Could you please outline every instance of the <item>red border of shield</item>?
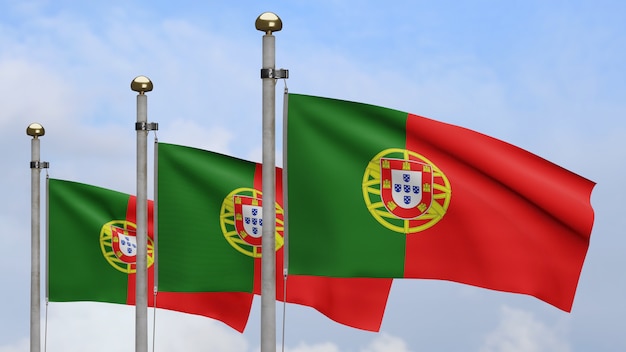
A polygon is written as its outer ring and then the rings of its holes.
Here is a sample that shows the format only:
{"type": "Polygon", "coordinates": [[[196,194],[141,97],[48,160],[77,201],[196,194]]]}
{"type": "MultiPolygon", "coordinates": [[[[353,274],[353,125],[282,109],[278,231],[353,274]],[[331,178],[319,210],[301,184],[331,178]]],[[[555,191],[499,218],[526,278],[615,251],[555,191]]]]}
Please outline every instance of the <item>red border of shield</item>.
{"type": "Polygon", "coordinates": [[[433,166],[419,161],[412,160],[385,158],[380,158],[380,167],[381,175],[380,182],[381,198],[386,209],[392,214],[401,219],[414,219],[420,217],[428,211],[433,201],[433,166]],[[422,201],[417,206],[410,208],[404,208],[400,206],[393,200],[392,189],[391,170],[403,170],[408,165],[408,170],[422,173],[422,201]]]}

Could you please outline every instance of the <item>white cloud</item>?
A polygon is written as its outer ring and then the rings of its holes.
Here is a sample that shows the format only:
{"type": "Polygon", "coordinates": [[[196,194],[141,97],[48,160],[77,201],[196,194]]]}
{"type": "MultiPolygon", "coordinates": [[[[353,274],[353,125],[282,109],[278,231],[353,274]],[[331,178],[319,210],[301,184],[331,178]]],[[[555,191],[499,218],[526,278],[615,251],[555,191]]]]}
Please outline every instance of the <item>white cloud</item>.
{"type": "MultiPolygon", "coordinates": [[[[406,342],[402,339],[383,332],[376,335],[376,337],[365,347],[357,350],[361,352],[409,352],[406,342]]],[[[286,348],[286,352],[338,352],[341,350],[335,343],[329,342],[311,344],[302,342],[293,348],[286,348]]]]}
{"type": "Polygon", "coordinates": [[[372,342],[369,346],[362,350],[362,352],[409,352],[408,346],[404,340],[398,337],[393,336],[386,333],[380,333],[372,342]]]}
{"type": "Polygon", "coordinates": [[[185,314],[164,310],[158,310],[156,319],[157,325],[155,346],[157,351],[191,351],[204,349],[219,352],[238,352],[249,350],[248,344],[243,335],[231,329],[216,321],[204,317],[185,314]]]}
{"type": "Polygon", "coordinates": [[[559,327],[551,327],[536,319],[533,314],[525,311],[503,306],[501,310],[501,321],[497,328],[491,332],[485,337],[483,345],[479,352],[569,352],[570,348],[568,344],[563,338],[563,333],[559,327]]]}
{"type": "MultiPolygon", "coordinates": [[[[135,327],[134,322],[135,310],[134,306],[87,302],[73,302],[69,303],[50,303],[47,352],[109,351],[130,352],[135,350],[135,327]]],[[[157,310],[156,317],[156,328],[155,351],[188,351],[197,350],[202,346],[210,346],[210,351],[223,352],[239,352],[248,350],[248,346],[243,336],[235,331],[216,321],[203,317],[164,310],[157,310]]],[[[152,317],[153,309],[149,309],[149,348],[152,349],[152,317]]]]}
{"type": "Polygon", "coordinates": [[[60,119],[70,114],[76,105],[70,104],[71,90],[60,75],[41,65],[27,60],[0,60],[0,75],[3,81],[0,85],[0,94],[3,98],[3,110],[0,116],[0,127],[4,129],[22,125],[24,133],[27,125],[32,122],[41,122],[46,128],[46,121],[41,119],[60,119]]]}
{"type": "Polygon", "coordinates": [[[164,125],[168,132],[163,133],[165,137],[162,142],[185,145],[221,153],[227,154],[231,152],[229,146],[232,141],[236,142],[234,134],[228,129],[221,127],[213,127],[201,125],[194,120],[186,119],[177,119],[164,125]]]}
{"type": "Polygon", "coordinates": [[[15,341],[17,342],[4,346],[0,346],[0,352],[28,352],[30,348],[30,343],[29,339],[25,338],[15,341]]]}
{"type": "Polygon", "coordinates": [[[304,343],[300,343],[294,348],[287,348],[286,351],[289,352],[340,352],[339,348],[335,344],[328,342],[324,343],[320,343],[311,345],[304,343]]]}

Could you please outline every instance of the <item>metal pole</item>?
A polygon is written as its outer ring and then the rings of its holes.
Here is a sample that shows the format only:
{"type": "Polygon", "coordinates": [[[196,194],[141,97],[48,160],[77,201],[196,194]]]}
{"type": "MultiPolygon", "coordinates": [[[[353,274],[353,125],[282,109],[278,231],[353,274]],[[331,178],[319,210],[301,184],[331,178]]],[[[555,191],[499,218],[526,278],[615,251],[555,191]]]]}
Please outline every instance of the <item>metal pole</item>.
{"type": "Polygon", "coordinates": [[[135,300],[136,316],[135,347],[136,352],[148,352],[147,299],[147,204],[147,137],[148,133],[147,114],[147,96],[143,93],[152,90],[152,83],[146,76],[138,76],[131,83],[131,89],[139,92],[137,96],[137,122],[135,128],[137,132],[137,195],[136,210],[137,232],[136,237],[137,245],[136,268],[136,285],[135,300]]]}
{"type": "Polygon", "coordinates": [[[282,29],[282,22],[278,16],[269,12],[260,15],[255,22],[256,29],[265,32],[262,43],[262,67],[261,71],[262,85],[262,124],[263,136],[262,141],[263,145],[262,156],[262,205],[263,211],[261,277],[261,352],[276,352],[276,346],[276,238],[275,240],[276,216],[275,206],[276,200],[275,177],[275,52],[275,38],[271,33],[282,29]]]}
{"type": "Polygon", "coordinates": [[[40,162],[40,140],[38,137],[45,135],[44,127],[37,123],[32,123],[27,128],[27,135],[32,136],[31,145],[31,160],[30,164],[31,172],[31,289],[30,296],[31,300],[30,319],[30,352],[39,352],[41,348],[40,311],[40,208],[40,178],[41,168],[47,167],[48,163],[44,162],[40,162]]]}
{"type": "MultiPolygon", "coordinates": [[[[276,275],[275,252],[275,80],[270,78],[264,78],[262,83],[263,107],[262,127],[263,131],[262,164],[262,205],[263,209],[262,248],[262,258],[261,314],[261,352],[270,352],[276,350],[276,305],[275,301],[276,293],[275,279],[276,275]]],[[[263,36],[263,68],[274,68],[274,61],[275,37],[270,33],[263,36]]]]}

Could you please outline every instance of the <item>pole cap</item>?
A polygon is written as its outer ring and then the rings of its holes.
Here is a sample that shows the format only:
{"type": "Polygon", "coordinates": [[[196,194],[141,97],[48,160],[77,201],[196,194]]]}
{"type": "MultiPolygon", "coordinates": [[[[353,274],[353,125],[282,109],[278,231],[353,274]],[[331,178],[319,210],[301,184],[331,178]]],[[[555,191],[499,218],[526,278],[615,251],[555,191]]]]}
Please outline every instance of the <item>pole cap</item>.
{"type": "Polygon", "coordinates": [[[143,94],[146,92],[152,91],[153,89],[153,84],[151,80],[147,77],[145,76],[136,76],[138,77],[134,78],[130,85],[131,89],[131,90],[135,91],[140,93],[138,94],[143,94]]]}
{"type": "Polygon", "coordinates": [[[255,22],[255,26],[257,30],[262,31],[268,34],[282,30],[282,20],[275,14],[271,12],[264,12],[257,18],[255,22]]]}
{"type": "Polygon", "coordinates": [[[27,127],[26,132],[26,134],[35,138],[37,138],[44,135],[45,134],[45,130],[43,126],[41,124],[37,123],[32,123],[27,127]]]}

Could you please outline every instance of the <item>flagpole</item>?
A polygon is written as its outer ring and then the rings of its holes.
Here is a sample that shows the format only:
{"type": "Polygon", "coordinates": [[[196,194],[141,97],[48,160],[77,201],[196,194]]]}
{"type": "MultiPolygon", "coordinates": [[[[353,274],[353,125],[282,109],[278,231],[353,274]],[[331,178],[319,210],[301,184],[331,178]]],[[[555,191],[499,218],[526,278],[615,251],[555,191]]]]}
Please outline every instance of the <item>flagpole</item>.
{"type": "Polygon", "coordinates": [[[137,132],[137,190],[136,213],[136,228],[137,232],[136,237],[137,244],[136,267],[135,310],[136,308],[135,335],[135,352],[148,352],[147,299],[147,180],[147,139],[148,133],[151,127],[147,122],[147,97],[144,93],[153,90],[153,85],[149,78],[142,76],[137,76],[131,83],[131,90],[138,92],[137,99],[137,121],[134,128],[137,132]]]}
{"type": "Polygon", "coordinates": [[[263,212],[261,274],[261,352],[276,352],[276,282],[275,223],[276,219],[275,210],[275,111],[275,72],[275,38],[271,33],[282,30],[282,22],[278,16],[270,12],[264,12],[255,21],[256,29],[265,33],[262,43],[262,67],[261,71],[262,87],[262,206],[263,212]]]}
{"type": "Polygon", "coordinates": [[[30,164],[31,172],[31,290],[30,295],[31,299],[30,322],[30,352],[39,352],[41,348],[40,309],[40,231],[40,178],[41,168],[48,168],[48,162],[40,162],[40,137],[45,134],[45,130],[41,124],[37,123],[31,123],[26,130],[27,135],[33,137],[31,141],[31,160],[30,164]]]}

